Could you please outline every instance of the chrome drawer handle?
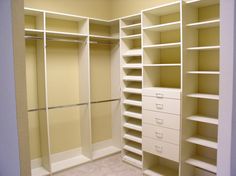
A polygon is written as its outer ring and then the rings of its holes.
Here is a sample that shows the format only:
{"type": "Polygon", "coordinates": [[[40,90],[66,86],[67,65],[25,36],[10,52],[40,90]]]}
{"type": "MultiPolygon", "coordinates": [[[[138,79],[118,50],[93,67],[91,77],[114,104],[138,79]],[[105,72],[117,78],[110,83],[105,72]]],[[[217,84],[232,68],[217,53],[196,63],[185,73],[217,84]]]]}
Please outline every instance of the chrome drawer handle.
{"type": "Polygon", "coordinates": [[[163,108],[163,104],[156,104],[156,108],[160,110],[164,109],[163,108]]]}
{"type": "Polygon", "coordinates": [[[156,124],[163,124],[163,119],[161,119],[155,118],[156,124]]]}
{"type": "Polygon", "coordinates": [[[164,98],[164,95],[160,93],[156,93],[156,98],[164,98]]]}
{"type": "Polygon", "coordinates": [[[156,139],[157,138],[162,139],[163,137],[163,133],[155,132],[156,139]]]}
{"type": "Polygon", "coordinates": [[[162,149],[163,151],[162,146],[155,145],[155,150],[160,153],[162,153],[162,149]]]}

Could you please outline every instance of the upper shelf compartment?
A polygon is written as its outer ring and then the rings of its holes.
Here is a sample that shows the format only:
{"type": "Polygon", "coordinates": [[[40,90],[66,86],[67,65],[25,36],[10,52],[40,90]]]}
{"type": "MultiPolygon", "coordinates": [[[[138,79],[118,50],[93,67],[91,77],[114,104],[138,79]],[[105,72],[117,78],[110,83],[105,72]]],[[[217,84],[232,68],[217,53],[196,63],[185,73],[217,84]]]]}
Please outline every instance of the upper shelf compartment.
{"type": "Polygon", "coordinates": [[[213,5],[218,4],[219,4],[219,0],[183,0],[187,3],[185,4],[191,5],[195,7],[204,7],[213,5]]]}
{"type": "Polygon", "coordinates": [[[158,6],[158,7],[153,8],[143,11],[143,26],[144,28],[147,27],[159,25],[169,23],[180,21],[180,1],[176,1],[171,3],[170,3],[158,6]]]}
{"type": "Polygon", "coordinates": [[[63,37],[77,37],[84,36],[88,35],[88,18],[78,16],[52,12],[46,12],[46,31],[48,35],[58,36],[63,37]]]}
{"type": "Polygon", "coordinates": [[[137,14],[135,15],[124,17],[120,20],[121,28],[121,37],[129,37],[127,38],[131,37],[141,35],[141,14],[137,14]]]}

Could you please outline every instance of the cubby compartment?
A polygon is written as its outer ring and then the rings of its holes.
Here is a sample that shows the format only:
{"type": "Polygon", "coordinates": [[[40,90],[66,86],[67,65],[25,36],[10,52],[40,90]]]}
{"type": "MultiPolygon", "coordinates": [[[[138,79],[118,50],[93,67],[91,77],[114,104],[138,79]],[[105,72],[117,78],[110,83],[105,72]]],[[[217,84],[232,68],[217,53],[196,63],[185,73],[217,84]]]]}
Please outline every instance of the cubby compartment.
{"type": "Polygon", "coordinates": [[[126,117],[130,117],[138,119],[142,119],[142,109],[141,107],[133,106],[126,105],[124,108],[123,115],[124,117],[128,116],[126,117]]]}
{"type": "Polygon", "coordinates": [[[141,14],[136,14],[134,15],[133,15],[121,18],[121,29],[128,28],[134,28],[134,25],[141,25],[141,14]]]}
{"type": "Polygon", "coordinates": [[[88,19],[84,17],[82,17],[71,15],[66,15],[58,13],[57,13],[50,12],[46,13],[46,30],[47,34],[52,34],[62,36],[79,36],[88,35],[88,19]]]}
{"type": "Polygon", "coordinates": [[[25,19],[24,17],[25,25],[25,32],[28,33],[43,33],[44,27],[44,17],[43,12],[38,10],[38,11],[33,10],[29,9],[26,9],[24,15],[25,19]]]}
{"type": "Polygon", "coordinates": [[[180,72],[181,72],[180,67],[163,67],[149,66],[145,66],[143,71],[144,77],[144,87],[154,87],[179,88],[181,87],[181,83],[180,72]]]}
{"type": "Polygon", "coordinates": [[[140,155],[133,152],[127,151],[129,150],[124,150],[124,157],[123,155],[122,160],[137,167],[141,168],[142,166],[142,156],[140,156],[140,155]]]}
{"type": "Polygon", "coordinates": [[[150,153],[144,152],[143,155],[144,165],[143,172],[145,176],[157,176],[161,175],[170,176],[178,176],[179,174],[179,163],[173,161],[157,156],[150,153]]]}
{"type": "Polygon", "coordinates": [[[125,119],[125,123],[123,125],[124,128],[130,129],[142,132],[142,123],[141,119],[139,119],[127,116],[124,116],[125,119]]]}
{"type": "Polygon", "coordinates": [[[129,140],[125,140],[124,143],[124,148],[125,150],[136,154],[142,156],[142,145],[136,142],[131,141],[129,140]]]}

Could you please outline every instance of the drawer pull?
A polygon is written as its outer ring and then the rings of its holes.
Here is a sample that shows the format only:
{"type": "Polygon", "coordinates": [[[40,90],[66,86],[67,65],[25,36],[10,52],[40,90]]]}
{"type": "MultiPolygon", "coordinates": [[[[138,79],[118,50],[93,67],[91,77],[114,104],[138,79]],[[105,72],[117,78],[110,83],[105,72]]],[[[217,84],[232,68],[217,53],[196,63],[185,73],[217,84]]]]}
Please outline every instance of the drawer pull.
{"type": "Polygon", "coordinates": [[[163,119],[161,119],[155,118],[156,124],[163,124],[163,119]]]}
{"type": "Polygon", "coordinates": [[[160,93],[156,93],[156,97],[159,98],[164,98],[164,95],[160,93]]]}
{"type": "Polygon", "coordinates": [[[155,145],[155,150],[160,153],[162,153],[162,146],[155,145]]]}
{"type": "Polygon", "coordinates": [[[156,108],[160,110],[164,109],[163,108],[163,104],[156,104],[156,108]]]}
{"type": "Polygon", "coordinates": [[[163,137],[163,133],[155,132],[156,139],[157,138],[162,139],[163,137]]]}

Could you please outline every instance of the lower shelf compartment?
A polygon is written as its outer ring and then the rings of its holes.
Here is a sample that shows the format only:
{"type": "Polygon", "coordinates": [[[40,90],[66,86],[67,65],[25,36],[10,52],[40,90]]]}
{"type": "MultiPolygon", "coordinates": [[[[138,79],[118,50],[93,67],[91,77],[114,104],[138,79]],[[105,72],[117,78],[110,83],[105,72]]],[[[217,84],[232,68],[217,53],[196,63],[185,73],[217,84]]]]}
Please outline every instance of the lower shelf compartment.
{"type": "Polygon", "coordinates": [[[121,152],[121,149],[117,147],[113,146],[109,146],[99,149],[93,151],[93,155],[92,159],[94,160],[102,158],[113,154],[121,152]]]}
{"type": "Polygon", "coordinates": [[[130,164],[139,168],[142,168],[142,157],[136,155],[131,153],[127,153],[123,156],[122,160],[130,164]]]}
{"type": "Polygon", "coordinates": [[[172,169],[164,166],[158,167],[159,166],[148,169],[144,170],[144,175],[151,176],[178,176],[178,171],[172,169]]]}
{"type": "Polygon", "coordinates": [[[33,168],[31,171],[32,176],[47,176],[51,173],[49,172],[45,169],[43,167],[39,167],[37,168],[33,168]]]}

